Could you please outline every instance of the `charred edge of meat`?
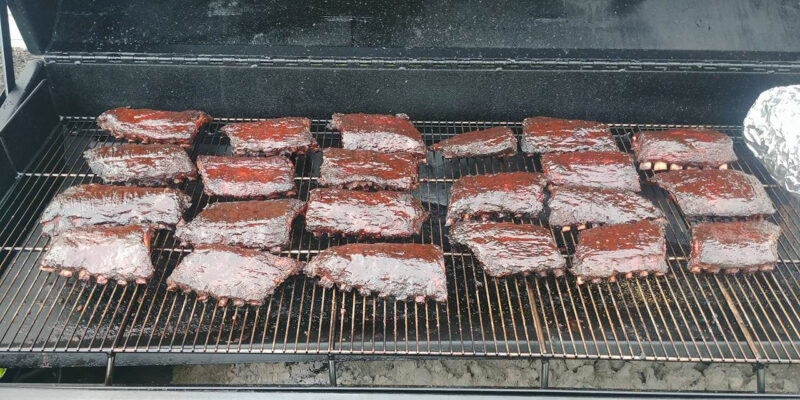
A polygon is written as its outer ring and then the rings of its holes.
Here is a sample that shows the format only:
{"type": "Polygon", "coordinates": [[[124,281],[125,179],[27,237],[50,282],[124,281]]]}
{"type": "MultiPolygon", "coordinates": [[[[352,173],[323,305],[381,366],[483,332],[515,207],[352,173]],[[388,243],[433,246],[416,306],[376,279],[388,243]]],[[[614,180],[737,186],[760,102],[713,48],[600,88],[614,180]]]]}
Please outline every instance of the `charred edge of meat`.
{"type": "Polygon", "coordinates": [[[146,138],[139,135],[131,135],[123,133],[111,132],[105,131],[107,132],[117,139],[124,139],[128,141],[133,143],[144,144],[170,144],[177,145],[185,149],[191,148],[194,137],[190,139],[181,139],[159,140],[151,140],[150,138],[146,138]]]}
{"type": "MultiPolygon", "coordinates": [[[[494,218],[500,219],[505,218],[511,214],[492,212],[476,212],[474,213],[466,213],[459,215],[457,219],[448,218],[446,221],[446,226],[450,226],[456,222],[463,221],[470,221],[475,220],[488,221],[494,218]]],[[[538,218],[538,214],[529,214],[517,213],[512,216],[517,219],[524,218],[530,218],[534,219],[538,218]]]]}
{"type": "Polygon", "coordinates": [[[285,149],[276,153],[260,151],[253,151],[245,149],[233,149],[231,153],[235,156],[256,157],[263,157],[278,156],[291,157],[292,155],[301,156],[319,151],[320,151],[318,144],[289,149],[285,149]]]}
{"type": "MultiPolygon", "coordinates": [[[[198,291],[187,285],[179,284],[168,280],[167,285],[167,290],[170,291],[180,290],[182,293],[187,294],[195,293],[198,301],[206,303],[209,298],[215,298],[207,292],[198,291]]],[[[236,307],[239,307],[249,305],[256,307],[262,305],[264,301],[263,299],[255,300],[247,300],[239,298],[231,298],[223,296],[216,298],[216,305],[219,307],[223,307],[227,306],[229,301],[236,307]]]]}
{"type": "Polygon", "coordinates": [[[171,183],[177,185],[178,185],[186,181],[192,182],[197,180],[198,175],[195,171],[191,173],[178,173],[170,180],[146,179],[141,179],[123,180],[102,178],[103,182],[107,184],[120,184],[124,186],[133,186],[156,187],[171,183]]]}
{"type": "Polygon", "coordinates": [[[670,163],[662,161],[657,161],[653,162],[638,162],[638,169],[644,171],[652,170],[654,172],[658,172],[671,170],[694,169],[716,169],[725,170],[729,168],[729,164],[725,163],[718,165],[702,165],[682,164],[670,163]]]}
{"type": "MultiPolygon", "coordinates": [[[[397,191],[397,185],[383,185],[368,181],[355,181],[344,184],[338,184],[334,185],[328,184],[324,186],[326,187],[353,190],[363,190],[386,191],[397,191]]],[[[403,189],[403,191],[412,191],[419,186],[419,182],[415,180],[407,189],[403,189]]]]}
{"type": "MultiPolygon", "coordinates": [[[[500,159],[500,161],[504,161],[507,159],[511,159],[518,155],[516,151],[512,152],[508,150],[507,152],[494,154],[480,155],[459,156],[447,157],[442,154],[442,158],[448,160],[471,159],[477,160],[478,161],[494,159],[500,159]]],[[[441,151],[437,151],[435,152],[441,153],[441,151]]]]}
{"type": "Polygon", "coordinates": [[[713,216],[715,217],[707,216],[686,218],[687,221],[691,223],[716,222],[746,222],[748,221],[757,222],[765,220],[768,215],[752,215],[748,216],[728,217],[713,216]]]}
{"type": "MultiPolygon", "coordinates": [[[[414,236],[417,232],[411,232],[389,236],[385,236],[381,233],[344,233],[338,230],[329,228],[316,228],[312,233],[315,238],[322,238],[326,237],[330,238],[341,237],[353,238],[358,240],[367,239],[406,239],[414,236]]],[[[427,215],[424,220],[427,220],[427,215]]]]}
{"type": "Polygon", "coordinates": [[[601,282],[613,283],[618,281],[618,279],[631,279],[636,276],[642,277],[646,277],[652,274],[658,277],[663,276],[667,273],[660,271],[656,272],[648,270],[638,270],[634,271],[630,271],[626,273],[615,273],[611,276],[602,278],[600,277],[588,277],[580,275],[576,276],[576,282],[578,285],[582,285],[587,282],[590,282],[594,284],[603,283],[601,282]]]}
{"type": "MultiPolygon", "coordinates": [[[[580,231],[594,227],[603,226],[608,225],[605,223],[593,223],[585,222],[587,223],[570,224],[572,225],[561,226],[561,232],[568,232],[574,230],[580,231]]],[[[666,218],[660,217],[658,218],[646,218],[645,220],[659,223],[666,224],[667,222],[666,218]]]]}
{"type": "Polygon", "coordinates": [[[278,192],[265,196],[262,195],[258,196],[254,196],[250,195],[244,196],[219,195],[208,190],[204,187],[203,193],[211,198],[223,198],[255,200],[269,200],[276,199],[284,197],[292,197],[296,195],[296,191],[292,190],[284,192],[278,192]]]}

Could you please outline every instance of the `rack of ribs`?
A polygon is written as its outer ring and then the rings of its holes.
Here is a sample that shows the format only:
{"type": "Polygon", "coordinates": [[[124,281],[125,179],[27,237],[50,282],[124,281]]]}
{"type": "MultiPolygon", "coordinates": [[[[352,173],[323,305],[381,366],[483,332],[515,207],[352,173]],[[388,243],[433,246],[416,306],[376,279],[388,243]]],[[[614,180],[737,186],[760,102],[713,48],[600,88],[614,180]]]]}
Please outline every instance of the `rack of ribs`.
{"type": "Polygon", "coordinates": [[[523,134],[521,142],[521,149],[525,154],[560,152],[589,151],[619,151],[615,141],[611,134],[607,125],[595,121],[570,120],[547,117],[531,117],[524,120],[522,125],[523,129],[523,134]]]}
{"type": "Polygon", "coordinates": [[[465,221],[457,223],[450,228],[449,235],[451,241],[468,247],[479,261],[487,275],[494,277],[502,277],[519,273],[526,275],[533,273],[543,276],[550,274],[561,276],[567,263],[555,243],[550,230],[540,226],[507,222],[479,222],[465,221]]]}
{"type": "Polygon", "coordinates": [[[736,170],[709,170],[678,170],[657,174],[651,179],[662,188],[669,192],[671,198],[675,201],[685,217],[691,220],[698,220],[707,217],[746,218],[758,218],[773,214],[775,210],[771,201],[762,185],[756,177],[736,170]]]}
{"type": "Polygon", "coordinates": [[[492,216],[503,217],[508,214],[518,217],[526,217],[537,218],[543,208],[545,177],[539,173],[516,172],[487,175],[463,176],[454,182],[451,188],[447,216],[446,225],[450,225],[457,220],[468,220],[473,216],[487,219],[492,216]]]}
{"type": "Polygon", "coordinates": [[[427,151],[420,133],[408,119],[406,114],[389,115],[356,113],[352,114],[343,114],[337,113],[332,116],[330,128],[340,130],[342,147],[351,150],[370,150],[388,153],[404,153],[413,155],[420,159],[424,159],[427,151]]]}
{"type": "Polygon", "coordinates": [[[77,228],[53,238],[42,258],[40,269],[49,272],[58,272],[60,276],[71,277],[76,274],[79,279],[87,281],[93,276],[98,284],[105,284],[110,279],[123,286],[129,281],[144,285],[154,274],[150,253],[151,228],[137,225],[126,226],[86,226],[77,228]]]}
{"type": "Polygon", "coordinates": [[[216,196],[236,198],[273,198],[283,194],[290,196],[294,194],[295,189],[294,174],[294,167],[290,159],[282,156],[273,156],[264,158],[252,157],[235,157],[202,155],[197,157],[197,166],[203,181],[205,193],[209,196],[216,196]]]}
{"type": "Polygon", "coordinates": [[[311,122],[308,118],[296,117],[283,117],[263,121],[226,124],[219,130],[229,137],[231,146],[235,155],[252,156],[264,155],[268,156],[275,155],[281,155],[300,154],[315,150],[319,147],[311,132],[311,122]]]}
{"type": "Polygon", "coordinates": [[[106,111],[97,118],[97,123],[99,127],[117,138],[126,139],[133,142],[150,143],[169,143],[176,144],[188,148],[202,126],[211,121],[211,117],[202,111],[191,110],[187,111],[162,111],[147,109],[134,109],[127,107],[121,107],[106,111]]]}
{"type": "Polygon", "coordinates": [[[562,186],[552,188],[548,202],[549,215],[548,219],[550,226],[561,226],[563,231],[568,231],[575,227],[579,230],[596,225],[611,225],[635,222],[641,220],[651,220],[664,221],[664,215],[661,210],[655,207],[651,201],[636,193],[628,191],[562,186]]]}
{"type": "Polygon", "coordinates": [[[614,282],[619,274],[629,279],[635,275],[646,276],[652,273],[658,276],[665,274],[668,270],[666,262],[666,244],[663,225],[653,221],[640,221],[634,223],[613,225],[597,227],[585,230],[580,233],[573,260],[572,272],[577,278],[577,284],[583,284],[587,279],[594,283],[598,283],[605,279],[610,282],[614,282]]]}
{"type": "Polygon", "coordinates": [[[174,235],[179,238],[184,245],[222,244],[269,250],[276,253],[289,244],[292,221],[305,211],[305,202],[295,199],[279,199],[275,200],[228,202],[217,202],[207,207],[190,222],[186,224],[179,224],[174,235]]]}
{"type": "Polygon", "coordinates": [[[93,173],[97,175],[106,183],[122,183],[135,184],[143,186],[163,186],[170,182],[179,183],[185,179],[194,180],[197,175],[196,167],[184,149],[178,145],[164,144],[141,145],[137,144],[124,144],[116,146],[98,147],[86,150],[83,155],[93,173]]]}
{"type": "Polygon", "coordinates": [[[511,129],[507,127],[494,127],[487,129],[468,132],[460,134],[439,142],[430,146],[431,151],[441,152],[444,159],[493,156],[508,157],[515,155],[517,151],[517,141],[511,129]]]}
{"type": "Polygon", "coordinates": [[[156,228],[170,228],[179,223],[185,210],[189,207],[191,200],[186,194],[172,188],[147,188],[124,186],[115,186],[95,184],[87,184],[71,187],[55,197],[42,213],[40,220],[43,232],[51,236],[74,228],[89,225],[143,225],[156,228]]]}
{"type": "Polygon", "coordinates": [[[184,257],[166,281],[168,290],[179,289],[185,293],[195,291],[198,300],[205,301],[209,296],[217,300],[217,306],[225,307],[230,299],[236,307],[247,304],[259,306],[267,296],[271,295],[282,282],[302,269],[303,263],[294,259],[276,256],[259,250],[223,245],[202,245],[184,257]]]}
{"type": "Polygon", "coordinates": [[[632,147],[640,169],[657,171],[668,170],[679,170],[685,168],[714,168],[727,169],[729,163],[736,161],[737,157],[733,149],[733,140],[728,136],[715,130],[705,129],[674,129],[663,131],[648,131],[636,133],[632,139],[632,147]]]}
{"type": "Polygon", "coordinates": [[[692,226],[691,255],[689,266],[690,271],[694,273],[705,271],[713,273],[723,270],[730,275],[741,271],[746,273],[760,271],[773,271],[779,259],[777,243],[781,233],[780,227],[765,221],[736,221],[719,223],[702,223],[692,226]]]}
{"type": "Polygon", "coordinates": [[[400,153],[383,153],[367,150],[350,150],[338,148],[325,148],[323,152],[323,156],[318,183],[323,186],[341,187],[351,189],[413,190],[418,184],[418,171],[419,159],[413,155],[400,153]]]}
{"type": "Polygon", "coordinates": [[[595,152],[589,151],[585,152],[555,153],[543,154],[540,159],[549,184],[560,186],[572,186],[632,191],[637,192],[641,190],[639,179],[630,154],[614,151],[595,152]]]}
{"type": "Polygon", "coordinates": [[[421,202],[406,192],[383,191],[373,192],[351,191],[333,188],[311,189],[305,219],[307,230],[317,236],[324,234],[340,234],[361,237],[388,238],[409,237],[420,232],[423,223],[429,215],[422,206],[421,202]]]}
{"type": "Polygon", "coordinates": [[[438,302],[447,302],[447,294],[444,256],[440,248],[431,244],[386,243],[366,244],[358,243],[333,247],[323,250],[308,263],[303,271],[310,277],[319,277],[319,285],[329,288],[336,284],[341,290],[348,291],[356,289],[363,297],[375,292],[380,297],[390,296],[400,301],[413,300],[421,304],[427,299],[432,299],[438,302]]]}

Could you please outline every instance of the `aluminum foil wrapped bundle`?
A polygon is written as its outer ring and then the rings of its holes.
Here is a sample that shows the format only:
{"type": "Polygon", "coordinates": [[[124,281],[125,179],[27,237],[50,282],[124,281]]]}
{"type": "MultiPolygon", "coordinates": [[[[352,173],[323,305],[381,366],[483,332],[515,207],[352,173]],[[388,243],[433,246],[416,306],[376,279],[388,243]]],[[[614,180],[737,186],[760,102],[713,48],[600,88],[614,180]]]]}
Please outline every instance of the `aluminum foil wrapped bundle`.
{"type": "Polygon", "coordinates": [[[768,171],[777,182],[795,195],[800,195],[800,85],[793,85],[773,88],[762,93],[748,112],[743,124],[745,141],[755,156],[762,160],[768,171]]]}

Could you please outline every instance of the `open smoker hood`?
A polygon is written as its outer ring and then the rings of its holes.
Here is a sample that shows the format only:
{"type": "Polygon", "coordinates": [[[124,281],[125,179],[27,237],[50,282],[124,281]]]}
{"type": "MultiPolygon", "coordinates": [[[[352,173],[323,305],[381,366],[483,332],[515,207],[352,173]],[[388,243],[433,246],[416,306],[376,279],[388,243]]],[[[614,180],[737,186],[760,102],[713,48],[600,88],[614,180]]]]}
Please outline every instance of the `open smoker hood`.
{"type": "Polygon", "coordinates": [[[579,0],[540,1],[535,2],[511,0],[497,2],[467,1],[452,2],[415,0],[399,2],[382,0],[289,2],[281,0],[177,0],[171,1],[135,0],[122,2],[111,0],[10,0],[11,6],[26,43],[34,54],[57,53],[100,53],[264,54],[321,57],[331,56],[428,55],[434,57],[468,57],[487,58],[495,56],[525,58],[544,55],[575,58],[591,53],[597,58],[619,58],[627,52],[645,52],[651,58],[666,58],[672,55],[709,52],[710,59],[738,58],[747,52],[760,59],[780,57],[780,53],[797,53],[800,49],[796,22],[800,16],[797,4],[789,1],[760,2],[715,0],[711,1],[605,0],[587,2],[579,0]]]}
{"type": "MultiPolygon", "coordinates": [[[[628,122],[738,125],[757,94],[770,87],[800,82],[798,5],[788,2],[717,1],[708,3],[685,1],[666,11],[659,1],[605,1],[588,7],[577,1],[538,2],[535,7],[521,0],[496,3],[463,2],[450,6],[427,2],[314,3],[300,8],[277,2],[236,1],[144,1],[12,0],[10,4],[30,48],[46,58],[23,84],[29,91],[0,134],[5,151],[0,158],[0,187],[4,192],[19,179],[21,189],[38,188],[36,179],[59,181],[62,169],[76,176],[67,160],[44,172],[28,168],[55,133],[90,138],[93,129],[90,117],[116,105],[179,109],[200,108],[215,116],[231,118],[300,115],[324,119],[334,111],[405,112],[437,129],[448,121],[517,121],[534,114],[628,122]]],[[[21,352],[2,355],[3,359],[36,365],[58,362],[96,364],[108,360],[109,370],[117,363],[184,362],[244,359],[238,354],[118,353],[103,341],[95,354],[21,352]]],[[[732,342],[745,350],[736,356],[755,363],[789,354],[752,354],[741,331],[732,342]]],[[[112,308],[114,315],[103,322],[105,327],[132,320],[112,308]]],[[[721,310],[742,310],[720,299],[721,310]]],[[[36,211],[26,208],[19,218],[24,220],[36,211]]],[[[265,354],[250,354],[249,360],[267,358],[265,354]]],[[[13,193],[23,200],[31,196],[21,191],[13,193]]],[[[755,341],[769,339],[754,331],[755,341]]]]}

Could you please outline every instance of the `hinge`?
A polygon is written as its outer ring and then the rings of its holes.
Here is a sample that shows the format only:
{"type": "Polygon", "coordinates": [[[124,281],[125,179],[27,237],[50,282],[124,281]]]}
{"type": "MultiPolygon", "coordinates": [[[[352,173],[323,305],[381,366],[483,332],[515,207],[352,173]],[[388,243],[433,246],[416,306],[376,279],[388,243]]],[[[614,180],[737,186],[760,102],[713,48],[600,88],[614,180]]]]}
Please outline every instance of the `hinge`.
{"type": "Polygon", "coordinates": [[[338,68],[428,69],[527,70],[588,71],[647,72],[699,72],[800,73],[800,62],[761,62],[672,60],[573,59],[487,59],[465,58],[395,58],[363,57],[292,57],[221,55],[153,54],[137,53],[48,53],[43,57],[47,63],[136,64],[171,65],[196,65],[274,67],[338,68]]]}

